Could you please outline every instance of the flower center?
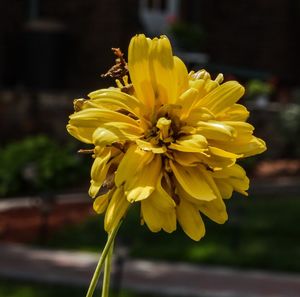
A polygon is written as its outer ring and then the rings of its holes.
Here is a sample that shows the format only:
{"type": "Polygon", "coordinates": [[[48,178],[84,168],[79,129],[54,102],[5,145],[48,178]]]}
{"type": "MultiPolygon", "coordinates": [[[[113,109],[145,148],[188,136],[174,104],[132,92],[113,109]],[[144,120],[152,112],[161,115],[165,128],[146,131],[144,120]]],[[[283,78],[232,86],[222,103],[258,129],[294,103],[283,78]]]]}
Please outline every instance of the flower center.
{"type": "Polygon", "coordinates": [[[174,134],[172,129],[171,126],[172,121],[171,120],[164,117],[160,117],[162,118],[159,118],[156,124],[157,129],[158,127],[157,135],[159,136],[159,140],[160,140],[165,143],[169,143],[173,141],[174,140],[172,136],[174,134]]]}
{"type": "Polygon", "coordinates": [[[155,145],[167,146],[173,142],[175,142],[178,136],[178,133],[180,129],[180,123],[178,117],[174,116],[170,117],[169,115],[165,115],[158,118],[158,120],[153,125],[145,134],[145,139],[155,145]]]}
{"type": "Polygon", "coordinates": [[[182,124],[179,119],[178,112],[181,108],[181,106],[176,104],[165,104],[157,107],[156,111],[152,119],[152,127],[148,129],[144,135],[144,139],[149,142],[153,145],[167,148],[172,143],[174,143],[179,136],[180,126],[181,128],[182,124]]]}

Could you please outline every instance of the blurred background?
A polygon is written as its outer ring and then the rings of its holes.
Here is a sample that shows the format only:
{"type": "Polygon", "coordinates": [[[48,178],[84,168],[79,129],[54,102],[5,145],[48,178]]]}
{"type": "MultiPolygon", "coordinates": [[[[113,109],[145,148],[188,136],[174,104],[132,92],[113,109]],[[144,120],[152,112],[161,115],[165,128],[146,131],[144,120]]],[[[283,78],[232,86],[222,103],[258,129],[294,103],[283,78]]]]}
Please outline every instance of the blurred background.
{"type": "Polygon", "coordinates": [[[150,233],[145,226],[140,226],[138,209],[131,212],[120,232],[113,278],[114,296],[225,296],[276,296],[300,296],[300,228],[298,223],[300,208],[300,66],[298,37],[300,33],[300,2],[296,0],[253,1],[153,0],[61,0],[0,0],[0,296],[22,297],[41,296],[83,296],[96,262],[93,252],[99,252],[106,240],[102,218],[94,214],[87,194],[91,157],[76,154],[78,148],[86,148],[67,135],[65,127],[69,114],[73,112],[73,99],[83,97],[90,91],[114,84],[110,78],[100,78],[115,62],[111,47],[120,47],[126,55],[129,41],[134,34],[142,32],[151,37],[166,34],[172,41],[174,53],[183,59],[190,70],[207,69],[213,77],[222,72],[227,80],[237,80],[246,86],[246,93],[241,102],[252,112],[249,120],[256,128],[256,135],[266,140],[268,150],[261,156],[246,159],[243,163],[251,179],[250,197],[246,198],[236,195],[228,202],[229,222],[220,227],[206,220],[207,236],[198,243],[191,242],[180,230],[171,235],[150,233]],[[197,281],[189,282],[184,277],[188,270],[173,275],[179,262],[189,269],[199,265],[197,281]],[[216,281],[212,286],[199,280],[211,275],[216,281]],[[252,281],[236,287],[242,277],[252,281]],[[163,280],[158,289],[156,276],[163,280]],[[262,278],[257,277],[253,271],[261,271],[262,278]],[[167,262],[166,266],[160,266],[162,260],[167,262]],[[223,281],[217,282],[221,272],[223,281]]]}

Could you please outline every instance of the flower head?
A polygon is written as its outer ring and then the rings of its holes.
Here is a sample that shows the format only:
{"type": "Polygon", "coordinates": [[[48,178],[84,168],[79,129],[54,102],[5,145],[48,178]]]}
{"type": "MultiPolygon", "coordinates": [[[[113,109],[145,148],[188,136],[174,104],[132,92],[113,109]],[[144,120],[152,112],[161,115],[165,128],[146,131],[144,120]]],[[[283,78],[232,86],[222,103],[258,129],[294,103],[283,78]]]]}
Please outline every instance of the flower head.
{"type": "Polygon", "coordinates": [[[127,67],[131,83],[126,75],[117,80],[117,87],[97,90],[89,94],[89,99],[78,99],[74,101],[75,113],[71,115],[67,128],[70,134],[83,142],[94,145],[94,161],[91,171],[91,185],[89,191],[90,196],[94,198],[94,210],[99,213],[105,212],[105,229],[109,232],[125,214],[129,206],[135,202],[141,202],[141,220],[154,232],[162,230],[169,232],[174,231],[178,222],[186,234],[194,240],[198,240],[205,235],[205,228],[202,218],[203,214],[215,222],[222,224],[227,220],[227,213],[223,199],[230,198],[234,190],[247,196],[249,181],[243,168],[236,163],[238,159],[261,153],[266,149],[264,141],[252,135],[254,127],[246,122],[249,113],[245,107],[236,103],[244,93],[244,88],[236,81],[223,82],[223,75],[219,75],[213,80],[205,70],[188,73],[185,64],[177,57],[173,56],[171,46],[167,37],[163,36],[151,40],[143,35],[137,35],[130,41],[127,67]],[[99,195],[105,190],[105,194],[99,195]]]}

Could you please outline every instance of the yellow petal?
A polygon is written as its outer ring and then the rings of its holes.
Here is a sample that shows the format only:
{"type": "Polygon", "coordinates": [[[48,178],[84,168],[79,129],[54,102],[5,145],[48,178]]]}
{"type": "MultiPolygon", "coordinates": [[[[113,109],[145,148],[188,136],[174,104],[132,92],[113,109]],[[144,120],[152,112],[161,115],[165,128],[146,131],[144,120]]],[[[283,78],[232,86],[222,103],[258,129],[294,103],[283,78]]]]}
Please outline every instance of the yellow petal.
{"type": "Polygon", "coordinates": [[[146,165],[153,160],[154,156],[154,154],[150,152],[142,151],[139,147],[135,145],[131,145],[127,151],[126,152],[121,162],[120,163],[116,172],[115,179],[116,186],[120,186],[127,181],[131,180],[136,174],[139,171],[146,165]]]}
{"type": "Polygon", "coordinates": [[[243,179],[230,178],[229,181],[229,183],[233,186],[234,190],[246,196],[248,196],[248,193],[246,192],[249,188],[249,179],[246,175],[243,179]]]}
{"type": "Polygon", "coordinates": [[[97,197],[94,202],[93,205],[94,210],[99,214],[104,213],[107,208],[109,201],[111,198],[114,192],[114,190],[110,190],[110,191],[103,195],[97,197]]]}
{"type": "Polygon", "coordinates": [[[172,149],[184,152],[202,152],[207,150],[207,141],[205,137],[199,134],[192,134],[194,135],[189,135],[180,137],[176,142],[177,143],[171,143],[169,146],[170,149],[172,149]]]}
{"type": "Polygon", "coordinates": [[[143,104],[135,97],[122,92],[118,89],[112,89],[101,89],[93,92],[87,95],[92,99],[84,102],[83,108],[106,108],[116,110],[122,109],[127,111],[139,117],[140,115],[140,109],[144,108],[143,104]]]}
{"type": "Polygon", "coordinates": [[[141,214],[143,219],[147,225],[149,229],[153,232],[157,232],[161,230],[162,229],[169,233],[170,233],[176,230],[176,215],[175,208],[169,209],[166,213],[166,211],[162,212],[156,208],[154,202],[153,204],[153,200],[149,197],[150,198],[142,201],[141,202],[141,214]]]}
{"type": "Polygon", "coordinates": [[[221,149],[209,146],[206,150],[195,152],[184,152],[183,150],[179,151],[173,151],[173,155],[175,160],[180,164],[184,166],[196,166],[200,164],[204,164],[211,169],[215,170],[219,170],[226,167],[231,166],[235,163],[237,158],[241,157],[241,155],[234,154],[230,152],[225,151],[221,149]]]}
{"type": "Polygon", "coordinates": [[[235,128],[227,124],[215,121],[211,121],[207,122],[201,121],[196,124],[197,126],[197,133],[201,134],[202,135],[208,139],[212,139],[221,140],[227,141],[233,138],[236,134],[235,128]]]}
{"type": "Polygon", "coordinates": [[[247,157],[262,153],[263,152],[267,149],[266,147],[266,143],[261,139],[253,136],[251,140],[248,145],[249,146],[243,145],[240,149],[245,157],[247,157]]]}
{"type": "Polygon", "coordinates": [[[209,218],[215,222],[219,224],[222,224],[226,222],[228,218],[228,213],[227,215],[226,207],[222,199],[220,198],[219,198],[209,202],[204,202],[199,205],[198,208],[200,212],[204,214],[209,218]]]}
{"type": "Polygon", "coordinates": [[[132,141],[139,138],[143,135],[143,130],[137,126],[122,122],[112,122],[105,124],[101,127],[97,128],[93,134],[93,143],[96,145],[102,146],[111,145],[112,143],[126,140],[130,140],[132,141]]]}
{"type": "Polygon", "coordinates": [[[185,233],[192,239],[196,241],[199,241],[205,234],[205,227],[202,219],[199,212],[196,207],[191,203],[185,200],[186,199],[181,199],[180,203],[177,207],[176,209],[177,217],[178,221],[182,228],[185,233]]]}
{"type": "Polygon", "coordinates": [[[212,172],[207,170],[206,169],[203,165],[202,165],[198,167],[198,168],[201,172],[205,180],[215,195],[218,199],[221,199],[221,195],[218,188],[215,183],[214,179],[212,175],[212,172]]]}
{"type": "Polygon", "coordinates": [[[149,229],[153,232],[157,232],[161,230],[163,225],[164,219],[164,217],[162,213],[158,211],[148,199],[141,201],[141,214],[143,219],[147,225],[149,229]]]}
{"type": "Polygon", "coordinates": [[[225,180],[219,179],[215,179],[215,182],[220,192],[223,199],[228,199],[232,197],[233,190],[233,186],[232,185],[228,183],[226,179],[225,180]]]}
{"type": "Polygon", "coordinates": [[[197,106],[203,106],[207,108],[213,112],[216,115],[220,113],[225,109],[231,106],[237,102],[242,96],[244,93],[244,89],[240,84],[235,81],[229,81],[222,84],[208,93],[205,97],[200,100],[199,101],[197,106]]]}
{"type": "Polygon", "coordinates": [[[178,88],[177,89],[177,97],[185,91],[188,87],[188,72],[186,67],[182,60],[175,56],[173,58],[174,62],[174,66],[175,74],[176,79],[178,88]]]}
{"type": "Polygon", "coordinates": [[[200,164],[203,160],[203,156],[198,153],[191,153],[178,151],[174,151],[173,153],[175,161],[178,163],[183,166],[196,166],[200,164]]]}
{"type": "Polygon", "coordinates": [[[199,95],[199,93],[197,89],[193,88],[190,88],[180,95],[176,102],[178,104],[182,106],[181,117],[181,119],[185,119],[188,116],[191,109],[194,103],[197,99],[199,95]]]}
{"type": "Polygon", "coordinates": [[[160,176],[157,181],[157,184],[155,190],[150,196],[147,200],[149,199],[149,200],[155,208],[159,210],[159,211],[166,212],[170,211],[170,210],[175,208],[176,205],[174,201],[166,191],[163,187],[161,183],[162,183],[162,174],[160,174],[160,176]]]}
{"type": "Polygon", "coordinates": [[[192,167],[184,167],[176,163],[177,162],[170,161],[170,165],[173,172],[177,180],[186,192],[193,197],[200,200],[209,201],[217,198],[215,194],[209,185],[206,181],[202,173],[198,168],[192,167]]]}
{"type": "Polygon", "coordinates": [[[157,98],[162,104],[169,103],[174,103],[176,100],[177,93],[176,76],[173,57],[172,50],[169,40],[166,36],[162,36],[159,38],[154,38],[150,44],[149,65],[152,84],[157,98]]]}
{"type": "Polygon", "coordinates": [[[210,146],[209,149],[210,153],[216,156],[224,158],[232,159],[236,160],[238,158],[242,156],[243,155],[239,155],[229,152],[228,152],[222,149],[215,147],[210,146]]]}
{"type": "Polygon", "coordinates": [[[163,223],[163,227],[162,225],[163,230],[169,233],[171,233],[176,230],[176,211],[174,208],[173,210],[166,212],[162,213],[162,214],[164,218],[163,223]]]}
{"type": "Polygon", "coordinates": [[[164,146],[155,145],[149,142],[139,139],[137,139],[136,142],[139,148],[145,151],[151,152],[155,154],[162,154],[166,152],[167,150],[166,146],[162,145],[164,146]]]}
{"type": "Polygon", "coordinates": [[[199,98],[203,98],[208,93],[205,87],[205,86],[207,82],[207,81],[203,79],[199,79],[195,80],[190,80],[189,83],[189,87],[197,89],[199,93],[199,98]]]}
{"type": "Polygon", "coordinates": [[[203,69],[199,71],[198,71],[195,73],[191,72],[189,75],[190,80],[189,83],[190,87],[194,87],[195,88],[199,91],[200,97],[201,98],[205,97],[207,94],[208,93],[219,86],[219,84],[217,81],[213,81],[211,78],[209,73],[203,69]]]}
{"type": "Polygon", "coordinates": [[[266,146],[265,142],[261,139],[254,136],[250,136],[252,137],[246,138],[246,137],[239,139],[239,137],[229,142],[214,141],[210,141],[211,144],[216,147],[222,147],[224,150],[232,152],[238,154],[243,154],[243,157],[253,156],[254,155],[259,154],[265,151],[266,150],[266,146]]]}
{"type": "Polygon", "coordinates": [[[106,123],[115,122],[122,122],[130,124],[138,127],[138,123],[133,119],[132,118],[118,112],[112,111],[108,109],[90,108],[88,108],[75,113],[70,116],[70,119],[69,124],[79,127],[95,128],[95,129],[102,125],[106,123]]]}
{"type": "Polygon", "coordinates": [[[217,172],[212,173],[212,175],[215,179],[216,183],[218,183],[220,187],[219,186],[220,191],[226,192],[224,193],[226,198],[230,198],[230,192],[232,192],[231,188],[236,191],[242,194],[247,196],[248,195],[246,191],[248,190],[249,186],[249,180],[244,169],[239,165],[235,164],[232,166],[224,169],[217,172]],[[225,183],[229,185],[228,186],[224,186],[224,182],[225,183]],[[224,189],[220,188],[224,187],[224,189]]]}
{"type": "Polygon", "coordinates": [[[227,120],[236,121],[240,121],[244,122],[248,119],[249,115],[249,112],[245,106],[238,104],[234,104],[226,109],[221,113],[218,115],[217,119],[221,121],[227,120]]]}
{"type": "Polygon", "coordinates": [[[214,181],[213,180],[214,185],[217,189],[216,188],[216,192],[218,192],[217,199],[215,199],[211,201],[203,201],[197,200],[184,191],[182,187],[178,184],[176,184],[176,189],[181,200],[185,200],[193,204],[199,210],[212,220],[220,224],[222,224],[227,220],[228,216],[227,217],[226,207],[219,192],[219,190],[216,185],[214,181]]]}
{"type": "Polygon", "coordinates": [[[109,169],[108,162],[111,156],[111,152],[110,149],[103,149],[103,152],[97,157],[95,159],[92,166],[91,171],[91,184],[89,190],[89,195],[93,198],[96,196],[106,177],[107,173],[109,169]]]}
{"type": "Polygon", "coordinates": [[[208,109],[205,107],[200,107],[194,108],[192,105],[187,111],[181,115],[181,120],[185,122],[186,122],[187,125],[197,126],[199,122],[204,121],[204,122],[208,121],[213,120],[215,119],[215,115],[208,109]]]}
{"type": "Polygon", "coordinates": [[[237,178],[242,179],[246,176],[246,172],[245,171],[240,165],[236,164],[233,165],[233,166],[222,169],[224,170],[213,172],[212,174],[214,178],[224,178],[233,177],[237,178]]]}
{"type": "Polygon", "coordinates": [[[116,189],[113,194],[106,211],[104,223],[105,231],[110,232],[117,226],[119,222],[124,216],[130,204],[125,197],[123,188],[122,187],[116,189]]]}
{"type": "Polygon", "coordinates": [[[238,141],[242,142],[244,141],[248,141],[252,136],[253,130],[254,132],[254,127],[250,124],[245,122],[237,121],[224,121],[223,124],[230,126],[236,131],[236,136],[238,141]]]}
{"type": "Polygon", "coordinates": [[[131,81],[132,81],[137,98],[143,103],[151,110],[153,108],[155,100],[154,91],[152,87],[149,69],[149,44],[145,35],[139,34],[131,39],[128,51],[128,67],[130,75],[131,81]]]}
{"type": "Polygon", "coordinates": [[[96,128],[97,127],[87,128],[89,127],[80,128],[73,125],[68,124],[67,126],[67,130],[69,134],[81,141],[88,144],[92,144],[93,142],[92,136],[96,128]]]}
{"type": "Polygon", "coordinates": [[[161,170],[161,158],[159,155],[155,155],[152,161],[148,164],[144,166],[141,170],[137,171],[135,176],[134,176],[125,183],[125,193],[127,198],[129,202],[133,202],[142,200],[148,198],[155,189],[156,186],[159,179],[160,174],[161,170]]]}

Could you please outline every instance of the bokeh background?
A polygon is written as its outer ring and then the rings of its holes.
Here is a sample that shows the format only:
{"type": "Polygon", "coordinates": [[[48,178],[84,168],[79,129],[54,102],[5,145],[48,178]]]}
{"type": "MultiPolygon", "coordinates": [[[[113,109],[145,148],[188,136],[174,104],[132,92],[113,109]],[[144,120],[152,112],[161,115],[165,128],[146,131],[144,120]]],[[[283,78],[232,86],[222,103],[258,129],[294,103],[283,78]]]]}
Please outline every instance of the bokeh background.
{"type": "MultiPolygon", "coordinates": [[[[139,208],[132,210],[120,232],[118,243],[114,281],[114,294],[120,296],[137,296],[142,286],[128,286],[122,276],[124,265],[132,259],[141,259],[149,261],[166,261],[172,265],[181,262],[208,267],[218,275],[219,267],[235,269],[242,275],[254,270],[262,271],[275,279],[282,273],[298,281],[300,272],[300,229],[299,225],[300,199],[300,85],[299,67],[300,2],[296,0],[253,1],[153,0],[39,0],[1,0],[0,5],[0,251],[4,256],[0,257],[0,296],[24,297],[39,296],[83,296],[87,282],[93,270],[93,266],[83,272],[82,281],[76,283],[74,275],[65,272],[66,278],[63,282],[52,276],[50,269],[39,274],[34,268],[42,260],[41,251],[49,251],[47,266],[60,262],[59,270],[68,259],[67,251],[99,252],[107,237],[102,230],[103,219],[92,212],[90,199],[86,194],[89,183],[89,170],[92,163],[90,156],[78,155],[76,150],[90,147],[80,144],[67,135],[65,126],[73,109],[72,102],[74,98],[85,97],[90,91],[114,84],[113,79],[100,77],[115,63],[111,47],[120,47],[126,55],[129,41],[134,34],[143,32],[150,37],[166,34],[172,41],[174,53],[184,60],[190,70],[206,69],[213,77],[222,72],[227,80],[236,79],[246,87],[246,95],[240,100],[252,112],[249,120],[256,128],[256,135],[266,140],[268,150],[261,156],[246,159],[243,164],[252,180],[249,199],[236,195],[227,203],[230,220],[223,226],[217,226],[206,220],[207,236],[198,243],[191,242],[180,229],[171,235],[150,233],[145,226],[139,226],[139,208]],[[64,250],[67,256],[50,261],[57,250],[64,250]],[[26,258],[27,262],[16,264],[17,257],[26,258]]],[[[186,290],[182,276],[182,291],[171,290],[172,295],[219,296],[227,292],[222,286],[203,295],[186,290]]],[[[149,296],[165,296],[167,284],[156,291],[154,283],[141,291],[149,296]]],[[[249,287],[240,288],[240,296],[252,296],[249,287]]],[[[291,286],[289,291],[296,294],[279,296],[300,296],[300,288],[291,286]]],[[[258,283],[265,295],[273,290],[258,283]]],[[[234,285],[228,290],[235,296],[234,285]]]]}

